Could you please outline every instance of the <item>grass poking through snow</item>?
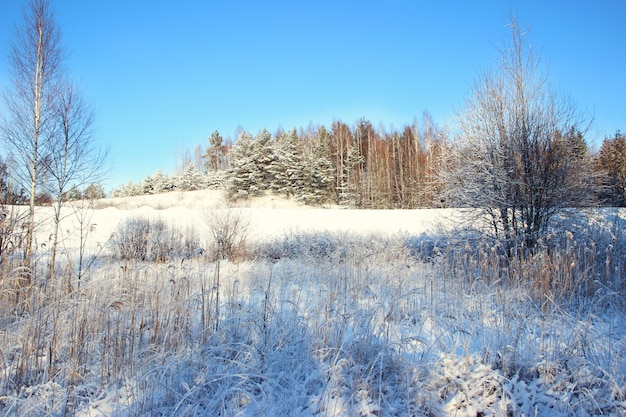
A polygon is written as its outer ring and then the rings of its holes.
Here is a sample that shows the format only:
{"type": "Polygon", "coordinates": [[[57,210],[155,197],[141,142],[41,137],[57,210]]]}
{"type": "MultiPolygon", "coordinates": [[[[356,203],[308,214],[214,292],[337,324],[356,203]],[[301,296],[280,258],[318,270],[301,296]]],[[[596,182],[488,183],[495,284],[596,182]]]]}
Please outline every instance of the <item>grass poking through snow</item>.
{"type": "MultiPolygon", "coordinates": [[[[591,235],[553,236],[552,251],[506,262],[488,244],[464,245],[447,237],[361,236],[339,233],[288,233],[284,237],[249,243],[245,259],[230,260],[188,250],[181,255],[146,257],[103,256],[70,291],[65,283],[73,277],[49,280],[35,271],[34,279],[19,281],[20,270],[5,270],[0,289],[0,416],[105,416],[445,416],[624,415],[626,408],[626,345],[623,280],[624,238],[604,229],[591,235]]],[[[145,244],[180,244],[179,232],[167,233],[164,225],[155,241],[146,233],[145,244]]]]}

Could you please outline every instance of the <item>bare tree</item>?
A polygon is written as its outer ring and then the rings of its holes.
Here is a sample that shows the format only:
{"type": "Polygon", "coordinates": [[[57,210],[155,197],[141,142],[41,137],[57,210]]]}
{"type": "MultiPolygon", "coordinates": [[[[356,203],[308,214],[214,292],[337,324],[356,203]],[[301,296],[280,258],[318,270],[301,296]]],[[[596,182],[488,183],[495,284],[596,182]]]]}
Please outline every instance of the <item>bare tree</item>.
{"type": "Polygon", "coordinates": [[[548,86],[546,78],[540,70],[540,59],[534,55],[528,36],[521,29],[515,17],[510,21],[511,37],[510,44],[501,51],[501,64],[496,71],[484,74],[478,79],[458,121],[459,135],[447,158],[443,175],[446,186],[446,197],[450,205],[465,207],[489,220],[491,230],[496,237],[506,240],[509,251],[513,244],[521,243],[532,250],[540,237],[546,234],[551,221],[558,212],[567,208],[588,205],[593,195],[590,164],[590,159],[570,137],[570,133],[586,129],[575,105],[565,97],[553,93],[548,86]]]}
{"type": "Polygon", "coordinates": [[[31,0],[24,10],[22,24],[17,28],[15,36],[10,46],[10,66],[12,86],[4,96],[8,111],[7,120],[3,124],[2,133],[12,157],[17,163],[17,177],[29,192],[29,211],[26,234],[25,266],[30,267],[35,219],[35,205],[37,193],[41,185],[42,151],[45,147],[45,143],[53,139],[54,133],[54,122],[60,83],[63,77],[63,69],[62,65],[65,55],[60,43],[60,32],[50,8],[47,0],[31,0]]]}
{"type": "Polygon", "coordinates": [[[44,159],[44,165],[47,175],[50,192],[55,199],[53,220],[54,222],[49,269],[50,276],[54,276],[58,239],[59,225],[62,218],[61,211],[68,198],[68,193],[73,186],[81,189],[93,182],[102,179],[104,171],[107,153],[95,143],[92,130],[94,121],[94,113],[84,100],[79,90],[69,82],[65,82],[59,91],[58,103],[54,113],[56,124],[54,140],[47,142],[46,154],[50,157],[44,159]]]}

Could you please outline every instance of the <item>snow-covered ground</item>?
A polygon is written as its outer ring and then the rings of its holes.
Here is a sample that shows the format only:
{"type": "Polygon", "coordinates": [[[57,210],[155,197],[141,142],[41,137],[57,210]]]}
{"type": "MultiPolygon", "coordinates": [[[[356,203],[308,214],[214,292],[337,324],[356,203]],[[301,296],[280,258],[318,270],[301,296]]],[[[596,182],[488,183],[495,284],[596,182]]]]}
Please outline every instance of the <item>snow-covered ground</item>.
{"type": "MultiPolygon", "coordinates": [[[[19,274],[8,273],[2,279],[3,314],[0,320],[0,415],[147,416],[549,416],[626,415],[626,336],[623,292],[619,292],[619,274],[598,278],[597,283],[565,300],[526,279],[548,276],[560,286],[571,285],[563,271],[576,269],[576,263],[623,265],[611,257],[624,245],[625,234],[613,224],[595,232],[593,246],[577,255],[568,237],[561,257],[528,259],[522,264],[504,265],[493,249],[456,251],[427,258],[416,256],[407,242],[423,242],[451,227],[451,217],[461,215],[453,210],[350,210],[336,207],[312,208],[272,196],[227,205],[218,191],[201,191],[99,201],[83,218],[72,213],[63,220],[58,283],[39,284],[22,293],[10,285],[19,274]],[[249,247],[279,246],[274,256],[213,262],[208,254],[191,259],[171,259],[161,263],[115,260],[109,256],[119,225],[129,218],[152,218],[198,234],[202,245],[210,243],[210,218],[234,212],[247,221],[249,247]],[[88,252],[100,256],[78,283],[73,266],[82,224],[88,252]],[[20,311],[10,307],[19,295],[29,300],[20,311]],[[279,251],[287,246],[301,250],[279,251]]],[[[38,247],[48,239],[50,229],[43,223],[38,230],[38,247]]],[[[40,209],[39,219],[49,218],[50,209],[40,209]]]]}
{"type": "MultiPolygon", "coordinates": [[[[157,195],[106,199],[96,202],[94,210],[89,211],[87,220],[91,228],[88,242],[93,249],[107,242],[120,224],[129,218],[143,217],[150,219],[160,219],[183,229],[190,227],[206,237],[210,214],[228,210],[238,213],[247,223],[247,239],[253,242],[278,238],[288,233],[296,232],[311,233],[316,232],[345,233],[365,235],[417,235],[434,232],[449,222],[449,217],[456,215],[453,210],[420,209],[416,210],[356,210],[331,206],[324,208],[307,206],[279,196],[267,196],[236,202],[226,202],[222,191],[210,190],[174,192],[157,195]]],[[[79,220],[68,205],[64,210],[66,214],[62,223],[61,231],[64,236],[64,245],[69,248],[76,247],[80,241],[77,231],[79,220]]],[[[41,227],[38,234],[40,242],[45,242],[50,236],[50,223],[47,227],[41,227]]],[[[52,215],[52,208],[40,208],[38,214],[42,222],[52,215]]]]}

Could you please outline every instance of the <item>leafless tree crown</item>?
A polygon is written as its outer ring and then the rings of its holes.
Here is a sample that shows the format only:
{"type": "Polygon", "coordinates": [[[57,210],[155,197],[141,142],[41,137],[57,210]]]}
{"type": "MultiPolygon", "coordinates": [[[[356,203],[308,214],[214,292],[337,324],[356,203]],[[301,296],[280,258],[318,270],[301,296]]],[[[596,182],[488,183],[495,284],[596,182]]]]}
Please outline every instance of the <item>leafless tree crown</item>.
{"type": "Polygon", "coordinates": [[[583,137],[586,126],[575,105],[567,97],[554,93],[550,88],[539,57],[534,53],[529,33],[522,30],[516,18],[512,18],[510,24],[510,42],[500,51],[501,61],[496,70],[484,73],[477,80],[458,119],[458,135],[445,162],[446,168],[443,172],[447,201],[452,205],[471,208],[474,213],[489,221],[490,229],[496,237],[524,244],[531,249],[546,232],[550,222],[559,210],[588,204],[593,196],[589,165],[590,160],[583,137]]]}

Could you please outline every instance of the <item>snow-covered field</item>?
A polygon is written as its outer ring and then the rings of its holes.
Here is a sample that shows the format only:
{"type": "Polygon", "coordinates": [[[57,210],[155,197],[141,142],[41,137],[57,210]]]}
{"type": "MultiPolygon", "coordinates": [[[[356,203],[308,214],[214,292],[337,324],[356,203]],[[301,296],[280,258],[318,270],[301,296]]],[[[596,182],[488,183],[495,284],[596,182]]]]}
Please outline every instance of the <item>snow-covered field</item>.
{"type": "MultiPolygon", "coordinates": [[[[576,252],[574,241],[583,235],[564,238],[562,253],[504,265],[495,250],[467,241],[467,250],[434,250],[444,235],[461,242],[464,238],[451,230],[451,218],[460,214],[451,210],[372,211],[306,207],[272,196],[227,206],[219,192],[203,191],[100,201],[82,216],[71,214],[62,221],[61,254],[55,283],[41,279],[26,290],[16,290],[17,271],[10,271],[2,277],[2,315],[0,319],[0,415],[145,416],[545,416],[626,415],[626,340],[623,277],[625,237],[619,222],[600,224],[593,232],[593,245],[576,252]],[[129,218],[160,219],[183,233],[194,233],[206,253],[190,259],[172,258],[160,263],[112,258],[122,223],[129,218]],[[215,261],[212,252],[211,221],[233,213],[247,225],[247,258],[215,261]],[[75,264],[82,236],[89,266],[78,283],[75,264]],[[579,283],[567,279],[578,276],[581,263],[591,278],[581,292],[579,283]]],[[[46,260],[45,246],[50,232],[45,223],[37,230],[42,266],[46,260]]],[[[50,215],[47,208],[37,213],[42,223],[50,215]]]]}
{"type": "MultiPolygon", "coordinates": [[[[156,196],[144,196],[106,199],[98,202],[89,223],[96,224],[90,240],[95,243],[104,243],[119,224],[129,217],[143,217],[165,220],[182,228],[192,227],[204,235],[207,231],[207,218],[213,212],[228,210],[237,211],[248,224],[248,239],[255,241],[278,238],[289,232],[322,232],[391,235],[400,233],[416,235],[433,231],[446,222],[448,217],[455,214],[451,210],[352,210],[335,207],[320,208],[302,205],[287,199],[275,196],[266,196],[247,201],[227,203],[221,191],[204,190],[200,191],[166,193],[156,196]]],[[[63,230],[75,231],[76,219],[71,216],[65,219],[63,230]]],[[[75,246],[76,242],[70,239],[68,246],[75,246]]],[[[47,230],[41,233],[42,238],[46,237],[47,230]]]]}

